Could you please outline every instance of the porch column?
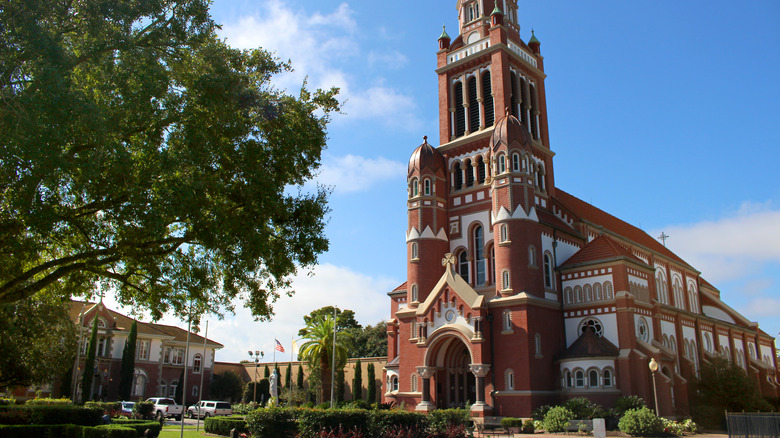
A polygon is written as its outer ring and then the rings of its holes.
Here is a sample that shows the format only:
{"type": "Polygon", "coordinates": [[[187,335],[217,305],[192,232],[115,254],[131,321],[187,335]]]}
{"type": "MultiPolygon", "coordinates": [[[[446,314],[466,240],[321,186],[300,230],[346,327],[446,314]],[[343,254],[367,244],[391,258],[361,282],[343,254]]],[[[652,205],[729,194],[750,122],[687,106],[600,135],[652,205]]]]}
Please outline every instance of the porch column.
{"type": "Polygon", "coordinates": [[[484,381],[485,376],[487,375],[490,369],[490,364],[470,364],[470,371],[476,376],[476,400],[471,409],[472,412],[481,412],[492,411],[491,407],[485,404],[484,389],[485,388],[484,381]]]}
{"type": "Polygon", "coordinates": [[[435,367],[419,366],[417,368],[417,372],[423,380],[422,385],[422,401],[416,406],[415,410],[427,412],[431,411],[435,409],[435,405],[432,403],[430,393],[430,379],[435,373],[436,369],[435,367]]]}

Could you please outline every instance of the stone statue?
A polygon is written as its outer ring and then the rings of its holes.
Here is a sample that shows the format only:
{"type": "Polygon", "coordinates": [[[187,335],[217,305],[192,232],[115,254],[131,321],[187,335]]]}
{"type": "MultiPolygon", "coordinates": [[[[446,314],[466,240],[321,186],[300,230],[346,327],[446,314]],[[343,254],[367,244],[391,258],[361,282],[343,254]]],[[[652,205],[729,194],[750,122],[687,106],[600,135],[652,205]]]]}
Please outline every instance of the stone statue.
{"type": "Polygon", "coordinates": [[[278,399],[278,376],[276,370],[275,368],[269,378],[270,380],[270,389],[271,397],[278,399]]]}

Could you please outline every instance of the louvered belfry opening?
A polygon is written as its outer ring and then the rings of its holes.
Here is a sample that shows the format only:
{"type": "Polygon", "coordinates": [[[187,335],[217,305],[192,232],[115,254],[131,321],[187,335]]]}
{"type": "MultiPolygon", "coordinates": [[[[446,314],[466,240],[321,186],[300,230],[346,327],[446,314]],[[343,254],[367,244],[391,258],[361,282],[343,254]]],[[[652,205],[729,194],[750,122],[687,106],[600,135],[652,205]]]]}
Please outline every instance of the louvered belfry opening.
{"type": "Polygon", "coordinates": [[[463,105],[463,86],[462,82],[458,82],[454,85],[455,111],[455,137],[459,137],[464,135],[465,131],[465,109],[463,105]]]}
{"type": "Polygon", "coordinates": [[[468,91],[469,113],[469,132],[478,132],[480,123],[479,116],[479,104],[477,100],[477,82],[476,77],[472,76],[467,80],[468,91]]]}
{"type": "Polygon", "coordinates": [[[485,122],[484,126],[493,126],[494,122],[494,107],[491,84],[491,79],[490,72],[488,71],[482,75],[482,79],[483,101],[485,122]]]}

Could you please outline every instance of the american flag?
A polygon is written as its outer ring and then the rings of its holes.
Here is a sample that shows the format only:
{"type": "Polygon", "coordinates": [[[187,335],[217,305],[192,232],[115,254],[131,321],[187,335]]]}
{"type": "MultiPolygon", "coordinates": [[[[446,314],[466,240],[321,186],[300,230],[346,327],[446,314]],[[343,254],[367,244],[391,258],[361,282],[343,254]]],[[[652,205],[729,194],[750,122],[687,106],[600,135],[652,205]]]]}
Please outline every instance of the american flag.
{"type": "Polygon", "coordinates": [[[282,345],[278,340],[279,339],[275,339],[275,350],[283,353],[285,351],[282,345]]]}

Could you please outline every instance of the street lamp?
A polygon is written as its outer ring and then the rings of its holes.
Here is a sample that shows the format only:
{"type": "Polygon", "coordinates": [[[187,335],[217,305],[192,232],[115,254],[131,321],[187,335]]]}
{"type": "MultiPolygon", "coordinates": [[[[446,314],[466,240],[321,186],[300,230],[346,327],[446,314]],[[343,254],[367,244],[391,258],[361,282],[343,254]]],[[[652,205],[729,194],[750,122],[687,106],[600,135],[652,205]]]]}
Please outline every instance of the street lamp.
{"type": "Polygon", "coordinates": [[[257,385],[258,371],[259,361],[264,357],[264,353],[258,350],[254,351],[254,354],[252,350],[248,351],[251,360],[254,356],[255,368],[255,378],[253,382],[253,403],[256,403],[256,393],[257,385]]]}
{"type": "Polygon", "coordinates": [[[659,414],[658,405],[657,391],[656,378],[656,373],[659,369],[659,365],[655,358],[651,358],[651,360],[649,363],[649,368],[652,374],[653,388],[654,395],[655,409],[656,416],[660,415],[659,414]]]}

